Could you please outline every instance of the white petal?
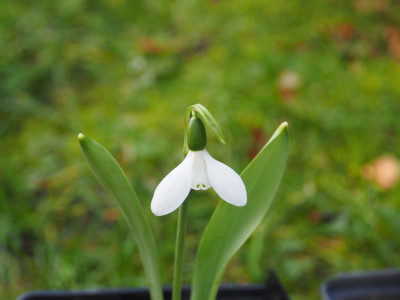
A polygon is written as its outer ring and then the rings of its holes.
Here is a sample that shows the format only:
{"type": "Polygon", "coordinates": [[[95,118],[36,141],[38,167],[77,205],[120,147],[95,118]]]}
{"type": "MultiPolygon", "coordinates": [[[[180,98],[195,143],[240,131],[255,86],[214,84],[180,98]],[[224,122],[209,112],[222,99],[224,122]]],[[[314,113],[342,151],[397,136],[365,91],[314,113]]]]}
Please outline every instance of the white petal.
{"type": "Polygon", "coordinates": [[[194,151],[193,154],[194,154],[193,173],[193,179],[191,187],[195,190],[205,190],[211,187],[208,177],[205,160],[204,158],[203,151],[194,151]]]}
{"type": "Polygon", "coordinates": [[[232,169],[226,165],[216,160],[215,160],[205,149],[203,153],[205,159],[208,177],[212,186],[216,192],[221,198],[227,202],[236,206],[244,206],[247,202],[247,195],[245,186],[240,176],[232,169]]]}
{"type": "Polygon", "coordinates": [[[170,213],[178,208],[188,196],[192,182],[193,176],[193,167],[194,157],[193,153],[189,151],[189,152],[185,159],[162,180],[155,190],[151,205],[151,209],[154,214],[158,216],[164,215],[170,213]]]}

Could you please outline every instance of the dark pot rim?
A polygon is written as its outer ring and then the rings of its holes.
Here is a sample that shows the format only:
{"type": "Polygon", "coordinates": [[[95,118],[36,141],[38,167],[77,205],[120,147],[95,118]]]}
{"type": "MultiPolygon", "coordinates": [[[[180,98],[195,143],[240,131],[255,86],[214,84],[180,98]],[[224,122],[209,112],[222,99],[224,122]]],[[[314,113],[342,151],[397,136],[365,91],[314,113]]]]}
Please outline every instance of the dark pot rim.
{"type": "Polygon", "coordinates": [[[344,297],[369,296],[377,295],[378,296],[383,294],[381,293],[386,293],[394,295],[400,295],[400,269],[396,268],[390,268],[381,270],[357,271],[340,274],[324,282],[320,287],[320,290],[323,300],[336,300],[344,297]]]}
{"type": "MultiPolygon", "coordinates": [[[[34,291],[23,294],[16,299],[19,300],[32,300],[75,299],[82,299],[93,300],[97,297],[104,299],[104,297],[115,297],[115,299],[128,299],[129,296],[134,296],[139,300],[149,299],[149,290],[143,287],[137,288],[103,288],[95,289],[70,291],[66,290],[50,291],[34,291]]],[[[263,284],[222,284],[219,289],[217,299],[225,300],[232,299],[266,299],[289,300],[289,296],[285,289],[284,289],[275,272],[271,270],[268,273],[268,280],[263,284]]],[[[184,286],[182,290],[182,299],[189,299],[190,293],[190,286],[184,286]]],[[[167,286],[163,288],[165,299],[170,299],[172,290],[171,286],[167,286]]]]}
{"type": "MultiPolygon", "coordinates": [[[[33,297],[71,297],[94,296],[100,295],[107,296],[112,296],[116,295],[127,294],[148,295],[149,291],[146,287],[131,288],[125,287],[118,288],[96,288],[90,289],[68,290],[41,290],[31,291],[23,294],[18,297],[17,300],[24,300],[29,299],[33,297]]],[[[236,296],[238,292],[239,293],[257,292],[262,293],[265,289],[265,284],[222,284],[220,287],[220,291],[231,294],[233,292],[236,296]]],[[[163,289],[164,295],[170,295],[172,291],[172,286],[164,286],[163,289]]],[[[190,291],[190,286],[183,286],[182,291],[184,295],[189,295],[190,291]]]]}

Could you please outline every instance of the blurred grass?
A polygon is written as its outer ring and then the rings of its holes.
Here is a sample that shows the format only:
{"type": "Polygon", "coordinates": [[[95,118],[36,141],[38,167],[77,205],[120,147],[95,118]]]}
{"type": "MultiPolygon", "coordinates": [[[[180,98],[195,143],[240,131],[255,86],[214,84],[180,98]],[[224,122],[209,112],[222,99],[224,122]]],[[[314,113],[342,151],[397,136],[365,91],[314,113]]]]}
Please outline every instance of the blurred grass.
{"type": "MultiPolygon", "coordinates": [[[[176,214],[158,219],[150,214],[149,204],[156,184],[181,160],[183,117],[186,106],[199,102],[208,107],[220,123],[227,137],[228,145],[222,147],[213,137],[209,143],[209,152],[238,171],[245,167],[252,155],[283,120],[289,121],[292,145],[290,162],[274,208],[250,241],[234,258],[224,278],[228,282],[262,282],[268,267],[275,267],[294,299],[319,299],[318,287],[324,279],[343,271],[399,266],[400,243],[397,232],[400,225],[400,185],[385,191],[361,178],[361,167],[379,155],[389,152],[400,158],[400,68],[386,35],[387,27],[400,27],[400,4],[395,1],[262,1],[95,1],[1,1],[0,7],[0,294],[9,299],[32,289],[68,289],[127,286],[144,286],[146,282],[136,249],[124,220],[89,171],[80,152],[76,137],[78,132],[86,133],[107,147],[124,167],[145,206],[157,238],[164,266],[164,282],[171,283],[174,235],[176,214]],[[289,100],[278,87],[279,78],[286,69],[296,73],[302,83],[289,100]]],[[[196,193],[190,215],[186,276],[186,283],[190,282],[192,261],[199,237],[218,199],[213,192],[196,193]]]]}

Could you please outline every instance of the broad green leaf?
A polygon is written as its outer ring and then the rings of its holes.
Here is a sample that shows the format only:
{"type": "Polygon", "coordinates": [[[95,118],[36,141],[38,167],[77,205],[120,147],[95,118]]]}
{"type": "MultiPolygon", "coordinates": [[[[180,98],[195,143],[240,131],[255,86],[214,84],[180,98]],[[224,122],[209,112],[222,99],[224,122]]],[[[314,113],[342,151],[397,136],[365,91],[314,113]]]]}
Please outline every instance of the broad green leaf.
{"type": "Polygon", "coordinates": [[[78,139],[83,153],[90,168],[98,180],[112,197],[118,202],[120,208],[134,235],[144,266],[145,271],[148,278],[151,297],[154,300],[162,300],[163,298],[159,264],[155,240],[138,198],[128,179],[116,160],[112,156],[105,148],[93,140],[79,133],[78,139]]]}
{"type": "Polygon", "coordinates": [[[285,121],[276,131],[267,144],[246,168],[241,175],[247,190],[248,201],[245,207],[235,207],[223,201],[221,201],[211,218],[206,228],[199,247],[196,259],[191,299],[194,300],[210,300],[215,299],[219,284],[225,269],[230,259],[245,242],[260,223],[266,214],[276,193],[283,174],[288,156],[289,148],[289,141],[287,129],[287,124],[285,121]]]}

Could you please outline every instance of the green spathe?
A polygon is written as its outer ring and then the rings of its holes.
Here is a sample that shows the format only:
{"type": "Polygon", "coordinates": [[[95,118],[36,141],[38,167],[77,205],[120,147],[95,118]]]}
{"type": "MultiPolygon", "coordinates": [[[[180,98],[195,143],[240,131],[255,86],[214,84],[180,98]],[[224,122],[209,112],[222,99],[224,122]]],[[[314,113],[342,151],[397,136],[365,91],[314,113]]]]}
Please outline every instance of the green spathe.
{"type": "Polygon", "coordinates": [[[194,115],[202,121],[203,125],[207,127],[211,132],[213,132],[221,143],[225,144],[225,139],[222,131],[219,125],[207,108],[200,104],[195,104],[188,107],[185,114],[184,126],[184,145],[183,150],[184,154],[187,154],[189,150],[188,143],[188,131],[189,123],[191,119],[194,115]]]}

